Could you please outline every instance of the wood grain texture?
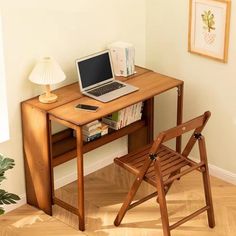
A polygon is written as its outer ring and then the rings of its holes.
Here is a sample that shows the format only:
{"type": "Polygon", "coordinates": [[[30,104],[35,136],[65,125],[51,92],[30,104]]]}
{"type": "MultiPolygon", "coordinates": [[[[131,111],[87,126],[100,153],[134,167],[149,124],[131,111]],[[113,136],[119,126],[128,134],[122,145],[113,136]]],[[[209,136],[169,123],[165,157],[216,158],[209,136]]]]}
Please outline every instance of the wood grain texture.
{"type": "Polygon", "coordinates": [[[21,110],[22,108],[22,120],[25,121],[22,125],[23,133],[23,144],[25,171],[26,186],[27,202],[43,210],[50,215],[52,214],[51,199],[51,175],[50,162],[48,149],[48,122],[44,112],[26,103],[22,103],[21,110]]]}
{"type": "MultiPolygon", "coordinates": [[[[132,204],[135,195],[142,182],[145,181],[157,188],[157,201],[160,207],[163,232],[163,236],[171,236],[171,230],[190,220],[205,211],[207,211],[208,219],[208,223],[211,228],[215,227],[215,223],[212,198],[206,153],[206,148],[204,138],[200,133],[196,133],[196,130],[202,130],[211,115],[209,111],[202,115],[175,127],[167,130],[160,133],[154,141],[152,146],[147,145],[146,151],[142,148],[126,155],[115,159],[115,163],[129,172],[135,174],[135,179],[120,209],[114,222],[114,225],[119,226],[122,220],[132,204]],[[205,198],[206,203],[197,210],[179,220],[173,224],[169,224],[169,215],[166,202],[166,198],[167,188],[169,191],[170,184],[173,184],[175,180],[179,179],[197,169],[200,169],[202,173],[203,179],[205,198]],[[195,140],[198,140],[199,146],[199,150],[201,161],[198,163],[193,161],[189,161],[189,158],[167,147],[162,143],[188,132],[194,133],[195,140]]],[[[186,152],[190,153],[192,148],[186,152]]],[[[144,196],[143,200],[147,198],[144,196]]]]}
{"type": "MultiPolygon", "coordinates": [[[[85,232],[88,235],[108,235],[117,236],[124,235],[151,236],[162,235],[161,217],[159,208],[155,198],[150,200],[128,212],[119,228],[114,226],[113,222],[128,190],[134,179],[134,177],[118,167],[112,165],[85,177],[86,213],[86,219],[87,223],[85,232]]],[[[233,236],[236,228],[236,201],[235,197],[236,191],[236,186],[224,182],[216,178],[211,178],[213,198],[215,204],[216,226],[214,229],[209,228],[207,222],[207,214],[204,213],[187,222],[171,232],[173,236],[229,236],[233,236]]],[[[167,196],[167,206],[170,217],[169,218],[171,224],[185,216],[190,214],[204,205],[204,193],[200,172],[192,172],[192,173],[173,184],[167,196]],[[187,203],[188,207],[184,207],[187,203]]],[[[73,204],[75,204],[77,196],[73,192],[77,185],[73,183],[57,191],[58,195],[73,204]]],[[[54,209],[54,216],[76,228],[77,228],[77,222],[73,215],[69,215],[63,210],[56,206],[54,209]]],[[[143,183],[138,192],[136,199],[142,198],[156,189],[151,186],[143,183]]]]}
{"type": "Polygon", "coordinates": [[[49,111],[49,114],[76,125],[83,125],[92,121],[103,117],[114,112],[139,102],[147,100],[155,96],[168,90],[183,84],[183,81],[172,78],[150,71],[144,74],[142,74],[127,81],[129,83],[139,88],[139,90],[127,95],[114,100],[108,103],[104,103],[85,96],[66,104],[53,109],[49,111]],[[88,112],[80,110],[75,109],[75,106],[80,103],[88,104],[93,105],[101,107],[97,112],[90,113],[88,117],[88,112]]]}
{"type": "Polygon", "coordinates": [[[85,235],[74,229],[60,221],[47,215],[42,211],[28,205],[25,205],[15,210],[0,217],[0,235],[3,236],[42,236],[66,236],[64,235],[73,236],[80,236],[85,235]]]}
{"type": "MultiPolygon", "coordinates": [[[[27,193],[27,202],[42,209],[48,214],[52,214],[52,203],[54,198],[53,175],[53,167],[63,163],[77,156],[78,172],[78,182],[79,197],[77,207],[79,207],[79,230],[85,230],[84,209],[84,195],[83,190],[84,186],[83,175],[83,154],[109,142],[128,134],[129,136],[129,151],[134,148],[151,142],[153,138],[153,108],[154,102],[153,97],[170,89],[184,85],[183,81],[179,80],[153,72],[145,68],[137,67],[137,73],[126,78],[122,77],[116,78],[139,87],[139,91],[130,94],[117,99],[108,103],[103,103],[82,95],[79,90],[78,83],[68,85],[54,91],[59,97],[57,102],[50,104],[43,104],[39,102],[37,97],[26,101],[22,103],[22,115],[24,148],[26,171],[27,193]],[[142,120],[87,144],[83,144],[80,134],[77,137],[77,141],[73,136],[72,130],[78,131],[82,125],[103,117],[111,113],[132,105],[141,101],[145,101],[144,109],[145,113],[142,120]],[[84,103],[97,105],[101,108],[97,113],[90,113],[83,111],[76,110],[75,105],[79,103],[84,103]],[[71,129],[51,138],[51,121],[57,122],[71,129]]],[[[182,108],[179,106],[178,114],[182,116],[182,108]]],[[[70,206],[65,204],[64,207],[70,206]]]]}
{"type": "MultiPolygon", "coordinates": [[[[86,153],[94,149],[112,141],[124,136],[130,133],[134,139],[131,145],[130,143],[129,144],[129,148],[132,144],[133,146],[138,145],[137,141],[137,134],[135,131],[140,129],[143,131],[142,126],[145,129],[138,140],[140,143],[145,144],[147,143],[145,136],[147,131],[145,125],[146,125],[144,120],[140,120],[136,122],[121,129],[117,131],[109,132],[109,134],[102,136],[102,137],[91,142],[84,143],[83,148],[83,153],[86,153]],[[136,135],[132,135],[134,132],[136,135]]],[[[53,158],[52,165],[55,166],[59,165],[76,157],[76,141],[75,137],[73,137],[71,130],[65,130],[65,133],[64,131],[54,135],[56,141],[53,144],[53,158]]]]}
{"type": "MultiPolygon", "coordinates": [[[[77,218],[74,214],[69,213],[58,206],[54,206],[54,217],[50,217],[37,209],[29,206],[24,206],[4,215],[0,216],[0,235],[3,236],[57,236],[87,236],[119,236],[123,235],[132,236],[153,236],[162,235],[160,212],[157,204],[154,198],[135,208],[128,212],[123,222],[119,228],[114,226],[113,222],[130,185],[133,181],[133,176],[115,165],[111,165],[85,177],[86,213],[86,231],[83,233],[77,230],[78,226],[77,218]]],[[[202,214],[182,225],[172,232],[172,236],[234,236],[236,231],[236,186],[232,185],[211,176],[211,181],[216,223],[216,227],[213,229],[209,228],[206,221],[206,214],[202,214]]],[[[180,181],[175,182],[169,192],[167,199],[168,210],[171,214],[170,219],[171,222],[175,221],[181,217],[192,212],[204,203],[202,188],[201,173],[196,172],[190,174],[187,178],[183,177],[180,181]],[[184,207],[187,202],[188,208],[184,207]]],[[[74,182],[58,190],[56,194],[65,199],[71,204],[76,205],[77,200],[77,184],[74,182]]],[[[140,198],[156,190],[155,188],[143,182],[136,198],[140,198]]]]}
{"type": "MultiPolygon", "coordinates": [[[[39,102],[38,97],[38,96],[33,98],[26,101],[24,102],[29,104],[32,106],[44,111],[48,111],[62,105],[72,101],[80,98],[83,96],[80,91],[78,82],[75,82],[75,83],[68,85],[52,91],[52,92],[58,96],[58,98],[57,102],[50,104],[44,104],[39,102]]],[[[136,65],[135,71],[136,69],[136,74],[133,75],[128,77],[116,77],[117,79],[122,81],[126,81],[149,72],[151,70],[137,66],[136,65]]]]}

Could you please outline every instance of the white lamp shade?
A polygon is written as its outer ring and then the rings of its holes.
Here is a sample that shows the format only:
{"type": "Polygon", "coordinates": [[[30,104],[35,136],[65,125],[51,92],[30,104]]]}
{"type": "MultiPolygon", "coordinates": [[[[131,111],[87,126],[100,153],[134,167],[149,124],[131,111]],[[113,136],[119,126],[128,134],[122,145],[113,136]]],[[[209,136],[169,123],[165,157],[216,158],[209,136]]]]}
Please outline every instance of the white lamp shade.
{"type": "Polygon", "coordinates": [[[57,62],[55,60],[50,57],[44,57],[36,64],[31,73],[29,76],[29,80],[37,84],[46,85],[55,84],[65,80],[66,77],[64,73],[57,62]]]}

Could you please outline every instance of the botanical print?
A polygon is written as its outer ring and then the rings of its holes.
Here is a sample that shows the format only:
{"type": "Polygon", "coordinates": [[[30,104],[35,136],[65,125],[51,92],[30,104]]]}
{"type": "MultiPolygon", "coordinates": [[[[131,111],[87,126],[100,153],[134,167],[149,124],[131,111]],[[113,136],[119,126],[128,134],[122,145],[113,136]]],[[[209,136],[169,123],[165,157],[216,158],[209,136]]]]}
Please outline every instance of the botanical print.
{"type": "Polygon", "coordinates": [[[216,35],[214,32],[216,28],[214,27],[215,23],[215,17],[211,10],[207,10],[209,11],[204,11],[203,15],[202,13],[201,15],[203,23],[203,27],[204,31],[203,33],[204,39],[207,44],[211,44],[214,43],[216,35]]]}
{"type": "Polygon", "coordinates": [[[190,23],[189,32],[189,50],[190,52],[209,57],[223,62],[227,61],[228,38],[229,24],[229,20],[230,0],[190,0],[190,18],[189,25],[190,23]]]}

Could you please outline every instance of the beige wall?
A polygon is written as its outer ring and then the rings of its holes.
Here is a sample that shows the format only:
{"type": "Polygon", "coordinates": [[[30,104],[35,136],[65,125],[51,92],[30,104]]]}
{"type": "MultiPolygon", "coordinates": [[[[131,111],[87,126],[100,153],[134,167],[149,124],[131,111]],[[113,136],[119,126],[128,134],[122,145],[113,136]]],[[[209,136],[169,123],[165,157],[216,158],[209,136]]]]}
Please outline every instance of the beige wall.
{"type": "MultiPolygon", "coordinates": [[[[134,0],[121,0],[117,1],[113,0],[46,0],[22,0],[20,1],[6,0],[0,2],[1,15],[3,23],[4,49],[5,60],[9,114],[10,128],[10,140],[4,143],[0,144],[0,152],[16,160],[16,167],[7,173],[7,181],[3,182],[3,188],[18,194],[23,194],[25,191],[22,146],[21,119],[20,112],[20,102],[42,92],[42,88],[31,83],[27,78],[36,60],[43,56],[53,56],[59,63],[67,75],[67,79],[64,84],[69,83],[76,80],[76,72],[74,63],[75,59],[104,49],[106,45],[114,41],[120,40],[133,43],[136,49],[136,63],[144,66],[145,60],[145,0],[136,1],[134,0]]],[[[109,155],[117,149],[125,148],[125,140],[120,140],[117,145],[109,146],[100,150],[97,155],[91,154],[92,158],[100,158],[103,156],[109,155]]],[[[72,172],[68,166],[60,169],[61,173],[57,175],[59,177],[72,172]]]]}
{"type": "MultiPolygon", "coordinates": [[[[67,75],[66,84],[76,80],[76,73],[74,62],[76,58],[104,49],[107,44],[117,40],[121,40],[133,43],[136,49],[136,62],[140,65],[145,65],[145,55],[149,67],[161,73],[185,80],[184,118],[188,119],[203,112],[208,109],[212,111],[212,116],[206,131],[209,157],[211,164],[232,172],[236,172],[235,150],[236,130],[236,110],[235,106],[236,96],[235,90],[236,86],[236,68],[235,64],[236,58],[236,25],[235,6],[232,5],[231,25],[229,55],[229,62],[224,64],[191,54],[187,52],[188,17],[188,0],[173,1],[155,0],[118,0],[72,0],[68,1],[62,0],[23,0],[19,1],[7,0],[0,0],[0,5],[3,27],[4,53],[5,57],[10,129],[10,140],[0,145],[0,152],[16,160],[16,167],[7,173],[7,180],[2,184],[6,190],[21,194],[25,193],[21,129],[20,102],[42,92],[42,88],[29,82],[27,78],[36,60],[43,56],[50,55],[57,60],[67,75]]],[[[156,133],[160,128],[164,129],[174,124],[176,90],[156,98],[156,133]]],[[[95,153],[88,154],[86,158],[88,164],[95,159],[111,155],[114,151],[121,152],[125,147],[126,140],[122,139],[115,144],[109,145],[95,153]]],[[[56,179],[70,173],[73,162],[58,169],[56,179]]]]}
{"type": "MultiPolygon", "coordinates": [[[[220,63],[209,59],[192,54],[187,52],[188,38],[188,9],[189,1],[185,0],[172,1],[156,0],[147,0],[147,65],[151,68],[162,73],[184,80],[185,84],[184,107],[184,118],[185,120],[202,113],[206,110],[210,110],[213,114],[205,131],[207,138],[208,151],[210,163],[216,166],[234,173],[236,173],[236,100],[236,24],[236,5],[232,3],[231,16],[231,23],[229,53],[229,59],[227,64],[220,63]]],[[[174,119],[172,114],[176,108],[172,105],[176,95],[175,91],[162,96],[156,100],[156,108],[157,126],[164,128],[174,124],[174,119]]]]}

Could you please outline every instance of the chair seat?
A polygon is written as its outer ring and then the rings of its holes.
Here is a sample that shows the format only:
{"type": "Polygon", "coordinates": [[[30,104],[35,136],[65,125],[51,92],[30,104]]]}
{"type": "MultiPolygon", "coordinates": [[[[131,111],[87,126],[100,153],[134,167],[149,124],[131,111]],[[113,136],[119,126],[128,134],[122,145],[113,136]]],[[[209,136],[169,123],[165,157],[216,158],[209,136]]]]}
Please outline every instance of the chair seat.
{"type": "MultiPolygon", "coordinates": [[[[160,158],[161,164],[161,171],[164,182],[168,180],[169,176],[174,173],[181,171],[182,167],[186,172],[186,169],[194,166],[199,167],[197,163],[185,157],[164,145],[161,145],[157,153],[157,157],[160,158]]],[[[138,151],[136,151],[121,157],[114,160],[115,163],[129,171],[135,175],[136,175],[140,172],[144,162],[148,158],[151,145],[148,145],[138,151]]],[[[150,166],[145,175],[144,180],[154,186],[156,186],[156,176],[154,168],[154,161],[150,166]]]]}

